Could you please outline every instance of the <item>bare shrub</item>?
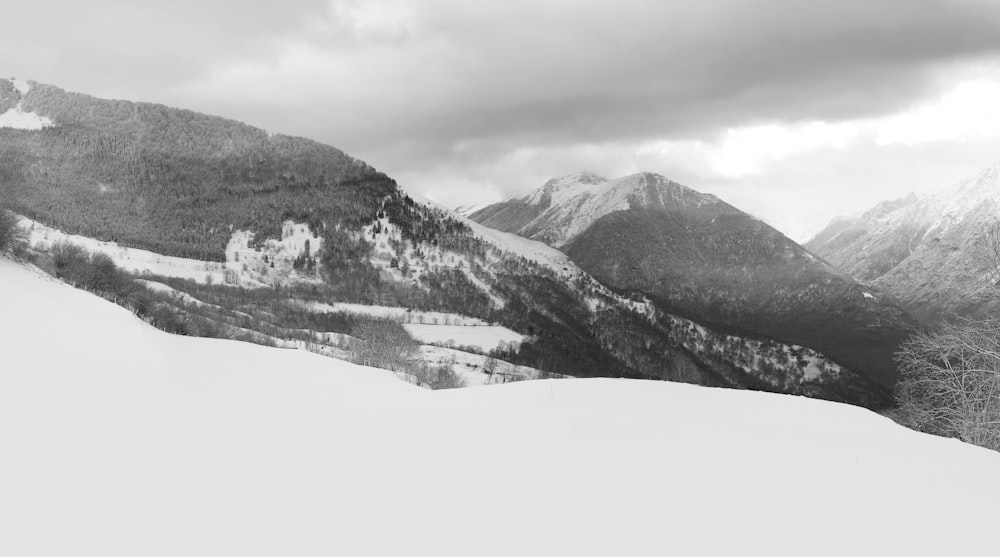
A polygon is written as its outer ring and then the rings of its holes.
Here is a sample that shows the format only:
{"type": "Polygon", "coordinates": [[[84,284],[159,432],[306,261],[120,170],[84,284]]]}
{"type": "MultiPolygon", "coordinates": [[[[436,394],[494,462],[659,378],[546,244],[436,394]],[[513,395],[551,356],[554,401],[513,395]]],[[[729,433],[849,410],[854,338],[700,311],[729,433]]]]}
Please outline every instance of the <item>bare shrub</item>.
{"type": "Polygon", "coordinates": [[[456,373],[451,365],[445,363],[430,368],[431,376],[428,383],[433,390],[459,388],[466,386],[464,380],[456,373]]]}
{"type": "Polygon", "coordinates": [[[957,323],[945,325],[938,332],[917,334],[904,344],[895,357],[901,371],[895,394],[898,405],[896,419],[905,425],[921,431],[949,437],[956,437],[966,442],[1000,451],[1000,320],[976,321],[964,320],[957,323]]]}
{"type": "Polygon", "coordinates": [[[357,323],[352,329],[352,335],[358,338],[360,342],[355,352],[354,362],[362,365],[387,369],[392,371],[412,373],[416,363],[419,359],[418,344],[399,323],[389,319],[365,319],[357,323]]]}

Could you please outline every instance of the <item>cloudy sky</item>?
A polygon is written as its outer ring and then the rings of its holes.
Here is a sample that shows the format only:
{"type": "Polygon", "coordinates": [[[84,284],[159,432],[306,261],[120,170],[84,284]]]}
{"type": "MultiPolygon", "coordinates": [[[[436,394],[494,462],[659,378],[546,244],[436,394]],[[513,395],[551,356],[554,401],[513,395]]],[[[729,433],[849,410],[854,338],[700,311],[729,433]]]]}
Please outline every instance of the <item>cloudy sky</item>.
{"type": "Polygon", "coordinates": [[[405,188],[450,206],[494,201],[539,187],[548,178],[587,169],[612,178],[642,170],[658,172],[757,215],[799,241],[807,239],[835,215],[860,211],[881,200],[951,184],[1000,159],[1000,5],[994,0],[719,0],[715,1],[451,0],[180,0],[145,2],[134,0],[1,0],[0,74],[41,81],[100,96],[157,102],[235,118],[277,132],[311,137],[338,147],[395,177],[405,188]]]}

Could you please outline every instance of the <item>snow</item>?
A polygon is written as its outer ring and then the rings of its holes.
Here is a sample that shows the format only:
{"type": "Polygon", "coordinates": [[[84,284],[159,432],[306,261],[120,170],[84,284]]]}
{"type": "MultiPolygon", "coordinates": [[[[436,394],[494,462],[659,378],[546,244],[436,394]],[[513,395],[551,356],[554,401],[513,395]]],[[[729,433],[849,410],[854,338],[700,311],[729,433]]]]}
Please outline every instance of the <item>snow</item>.
{"type": "Polygon", "coordinates": [[[20,102],[17,105],[0,115],[0,128],[9,128],[23,130],[39,130],[54,125],[53,121],[47,117],[41,116],[33,112],[24,111],[20,102]]]}
{"type": "MultiPolygon", "coordinates": [[[[437,346],[426,345],[419,347],[423,360],[432,365],[450,364],[451,369],[463,379],[465,388],[499,383],[537,378],[542,373],[537,369],[525,366],[515,365],[505,361],[494,359],[492,365],[496,367],[491,375],[484,372],[488,364],[489,357],[479,354],[475,354],[454,349],[437,346]]],[[[554,376],[558,374],[549,374],[554,376]]]]}
{"type": "Polygon", "coordinates": [[[824,372],[824,359],[822,358],[810,355],[811,356],[804,356],[807,363],[805,367],[802,371],[804,381],[813,381],[821,378],[824,372]]]}
{"type": "Polygon", "coordinates": [[[515,234],[502,232],[482,225],[468,218],[462,214],[437,203],[411,191],[406,189],[408,195],[417,202],[432,208],[444,211],[456,220],[465,224],[479,237],[501,250],[515,254],[559,273],[570,272],[576,275],[581,273],[564,253],[542,242],[531,240],[515,234]]]}
{"type": "Polygon", "coordinates": [[[505,343],[518,345],[525,341],[525,337],[505,327],[499,326],[466,326],[422,324],[408,324],[403,327],[419,342],[426,344],[451,344],[457,347],[473,347],[486,352],[494,349],[505,343]]]}
{"type": "Polygon", "coordinates": [[[413,387],[385,372],[296,351],[225,341],[171,336],[153,329],[122,309],[0,259],[0,448],[0,554],[22,556],[243,555],[577,555],[768,555],[993,555],[1000,497],[1000,454],[909,431],[863,409],[796,397],[632,380],[557,380],[434,392],[413,387]]]}
{"type": "Polygon", "coordinates": [[[877,299],[874,295],[869,292],[865,291],[866,292],[862,292],[863,296],[867,299],[871,300],[875,300],[877,299]]]}
{"type": "Polygon", "coordinates": [[[688,201],[698,206],[719,202],[714,196],[697,193],[656,174],[640,173],[609,180],[590,174],[585,173],[566,176],[551,180],[542,187],[521,200],[526,203],[535,205],[540,204],[544,195],[551,197],[551,204],[542,215],[533,220],[532,228],[541,229],[532,236],[544,238],[547,243],[559,248],[563,247],[573,238],[604,216],[615,212],[629,209],[634,200],[645,206],[661,200],[665,196],[673,195],[668,188],[674,188],[689,192],[688,201]]]}
{"type": "Polygon", "coordinates": [[[542,242],[531,240],[515,234],[503,232],[487,227],[461,216],[461,221],[468,225],[479,237],[501,249],[505,250],[558,272],[567,272],[579,273],[577,268],[564,253],[553,248],[542,242]]]}
{"type": "Polygon", "coordinates": [[[470,326],[485,326],[489,324],[477,318],[451,313],[413,310],[402,307],[358,304],[354,303],[342,303],[338,302],[326,303],[299,300],[293,303],[314,312],[328,313],[339,312],[357,314],[380,318],[392,319],[404,323],[448,324],[470,326]]]}
{"type": "Polygon", "coordinates": [[[58,242],[68,242],[79,246],[91,253],[102,253],[112,258],[118,267],[126,271],[139,274],[146,273],[159,276],[194,280],[203,284],[207,282],[224,283],[226,279],[226,264],[219,262],[212,262],[162,255],[151,251],[121,246],[114,242],[107,242],[84,236],[67,234],[62,231],[23,217],[20,224],[29,231],[29,243],[37,249],[46,250],[58,242]]]}
{"type": "Polygon", "coordinates": [[[163,255],[147,250],[129,247],[80,235],[72,235],[22,216],[21,225],[29,231],[29,241],[36,249],[47,250],[55,243],[65,241],[81,246],[89,252],[107,254],[122,269],[132,273],[192,280],[200,284],[227,284],[253,288],[263,288],[273,284],[308,283],[320,283],[319,274],[293,270],[293,261],[304,251],[308,240],[311,255],[317,256],[322,246],[322,239],[312,234],[307,225],[287,221],[283,223],[282,239],[267,239],[259,251],[248,247],[254,235],[252,232],[237,230],[233,232],[226,248],[226,262],[209,261],[163,255]]]}
{"type": "Polygon", "coordinates": [[[313,283],[317,284],[322,282],[318,272],[298,271],[293,268],[296,258],[306,254],[317,259],[322,249],[323,238],[312,232],[307,224],[286,220],[282,226],[281,239],[268,238],[259,248],[251,248],[250,243],[256,234],[250,231],[238,230],[233,232],[225,250],[227,263],[227,267],[240,276],[239,282],[269,284],[313,283]]]}
{"type": "Polygon", "coordinates": [[[458,214],[466,217],[486,207],[491,205],[493,203],[487,202],[481,202],[465,205],[454,206],[451,210],[458,214]]]}
{"type": "Polygon", "coordinates": [[[165,284],[159,282],[147,280],[137,280],[136,282],[144,286],[149,290],[154,292],[166,294],[174,298],[183,303],[199,307],[218,308],[218,307],[201,301],[187,293],[179,291],[165,284]]]}
{"type": "MultiPolygon", "coordinates": [[[[54,122],[51,119],[29,111],[25,111],[21,102],[18,102],[15,106],[0,115],[0,128],[7,128],[23,130],[39,130],[44,128],[53,126],[54,122]]],[[[11,78],[9,80],[19,94],[22,99],[30,91],[31,87],[30,83],[22,80],[11,78]]]]}
{"type": "Polygon", "coordinates": [[[18,91],[22,97],[28,94],[31,88],[30,83],[26,81],[18,79],[12,79],[10,80],[13,85],[18,91]]]}
{"type": "MultiPolygon", "coordinates": [[[[206,303],[185,292],[180,291],[168,285],[155,281],[139,279],[134,282],[136,282],[151,291],[169,296],[173,298],[182,304],[203,308],[223,311],[225,309],[217,305],[206,303]]],[[[254,317],[246,313],[233,310],[226,310],[226,311],[252,319],[254,317]]]]}

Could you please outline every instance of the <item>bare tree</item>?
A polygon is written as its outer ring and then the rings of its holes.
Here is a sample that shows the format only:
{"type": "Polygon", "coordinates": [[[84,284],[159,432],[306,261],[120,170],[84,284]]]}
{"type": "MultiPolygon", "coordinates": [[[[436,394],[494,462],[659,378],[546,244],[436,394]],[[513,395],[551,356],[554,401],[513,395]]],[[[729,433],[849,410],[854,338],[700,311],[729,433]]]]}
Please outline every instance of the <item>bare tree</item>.
{"type": "Polygon", "coordinates": [[[995,282],[1000,279],[1000,221],[994,221],[977,240],[975,254],[977,258],[990,272],[991,280],[995,282]]]}
{"type": "Polygon", "coordinates": [[[978,321],[964,320],[957,323],[944,325],[939,332],[919,333],[906,342],[895,356],[901,373],[895,392],[898,405],[898,419],[906,425],[925,432],[951,437],[956,437],[966,442],[1000,451],[1000,320],[978,321]]]}
{"type": "Polygon", "coordinates": [[[357,349],[355,359],[356,363],[363,365],[403,372],[411,372],[415,363],[419,358],[417,343],[398,322],[388,319],[369,319],[361,322],[353,328],[352,335],[358,338],[361,342],[357,349]]]}
{"type": "Polygon", "coordinates": [[[487,356],[485,360],[483,366],[483,373],[491,376],[496,373],[499,366],[498,362],[495,358],[487,356]]]}

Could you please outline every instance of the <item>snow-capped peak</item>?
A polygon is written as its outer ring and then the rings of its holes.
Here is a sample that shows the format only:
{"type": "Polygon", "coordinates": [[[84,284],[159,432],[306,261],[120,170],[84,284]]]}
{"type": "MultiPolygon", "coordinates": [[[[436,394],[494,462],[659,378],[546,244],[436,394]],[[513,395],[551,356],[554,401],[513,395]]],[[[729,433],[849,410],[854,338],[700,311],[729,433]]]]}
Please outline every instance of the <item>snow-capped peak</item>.
{"type": "Polygon", "coordinates": [[[1000,192],[1000,161],[986,168],[970,180],[960,186],[960,191],[967,193],[977,192],[987,195],[994,195],[1000,192]]]}
{"type": "Polygon", "coordinates": [[[610,180],[591,173],[582,172],[549,180],[541,187],[525,197],[521,198],[521,202],[537,207],[541,213],[528,228],[533,229],[533,234],[556,247],[564,245],[573,237],[607,214],[636,207],[648,207],[665,208],[696,207],[719,202],[714,196],[699,193],[655,173],[641,172],[610,180]]]}
{"type": "Polygon", "coordinates": [[[529,205],[541,205],[546,206],[557,205],[564,200],[586,191],[594,186],[606,183],[607,179],[589,172],[580,172],[551,179],[524,199],[529,205]]]}
{"type": "Polygon", "coordinates": [[[558,187],[571,184],[589,184],[594,185],[603,183],[608,181],[608,179],[594,173],[585,171],[575,173],[571,174],[549,180],[543,187],[558,187]]]}
{"type": "Polygon", "coordinates": [[[994,206],[1000,206],[1000,163],[996,163],[986,168],[970,179],[958,183],[947,189],[936,192],[923,200],[925,205],[937,219],[932,229],[935,233],[939,233],[949,228],[951,224],[964,218],[986,202],[994,206]]]}

